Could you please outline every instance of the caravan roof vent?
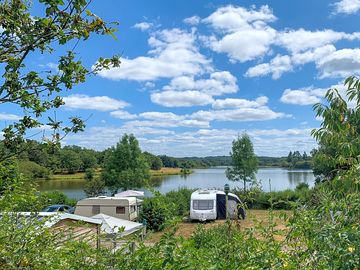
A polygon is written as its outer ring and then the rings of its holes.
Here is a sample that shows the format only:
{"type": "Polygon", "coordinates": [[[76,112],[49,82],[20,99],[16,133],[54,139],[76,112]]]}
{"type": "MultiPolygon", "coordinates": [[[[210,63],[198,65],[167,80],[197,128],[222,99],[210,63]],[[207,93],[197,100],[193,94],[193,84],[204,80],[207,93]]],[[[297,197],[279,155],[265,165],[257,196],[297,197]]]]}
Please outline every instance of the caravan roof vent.
{"type": "Polygon", "coordinates": [[[207,190],[201,190],[200,189],[199,194],[209,194],[211,193],[207,190]]]}
{"type": "Polygon", "coordinates": [[[103,196],[99,196],[96,198],[107,198],[107,196],[105,196],[101,195],[103,196]]]}

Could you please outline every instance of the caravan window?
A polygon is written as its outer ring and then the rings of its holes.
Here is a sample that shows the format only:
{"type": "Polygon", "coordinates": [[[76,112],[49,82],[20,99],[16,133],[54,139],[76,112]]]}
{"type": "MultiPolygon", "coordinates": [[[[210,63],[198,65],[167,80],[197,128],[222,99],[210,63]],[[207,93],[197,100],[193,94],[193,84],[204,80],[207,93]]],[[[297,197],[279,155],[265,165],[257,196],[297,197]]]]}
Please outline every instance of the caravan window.
{"type": "Polygon", "coordinates": [[[214,201],[212,200],[194,200],[193,203],[193,209],[196,210],[210,210],[214,208],[214,201]]]}
{"type": "Polygon", "coordinates": [[[117,206],[116,209],[116,214],[125,214],[126,210],[125,212],[125,207],[121,206],[117,206]]]}
{"type": "Polygon", "coordinates": [[[92,214],[95,215],[100,213],[100,205],[93,205],[92,208],[92,214]]]}

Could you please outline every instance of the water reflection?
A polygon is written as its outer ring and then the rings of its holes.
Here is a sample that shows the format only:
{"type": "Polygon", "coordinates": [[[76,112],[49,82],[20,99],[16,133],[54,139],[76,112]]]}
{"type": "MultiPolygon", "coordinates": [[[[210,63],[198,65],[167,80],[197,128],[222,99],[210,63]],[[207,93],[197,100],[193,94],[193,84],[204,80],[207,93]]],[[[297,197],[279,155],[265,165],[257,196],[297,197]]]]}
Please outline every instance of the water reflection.
{"type": "MultiPolygon", "coordinates": [[[[154,177],[151,179],[150,183],[153,188],[163,193],[183,187],[195,189],[198,188],[218,188],[222,189],[225,183],[229,184],[231,188],[243,188],[243,182],[232,182],[227,179],[225,173],[225,168],[221,167],[216,168],[202,169],[196,169],[191,175],[177,175],[154,177]]],[[[303,182],[308,184],[310,186],[314,186],[314,176],[311,170],[289,170],[281,168],[260,168],[257,174],[257,178],[263,190],[268,191],[276,191],[288,189],[294,189],[298,184],[303,182]]],[[[64,180],[58,181],[45,180],[43,181],[38,181],[40,191],[59,190],[64,192],[70,197],[78,199],[84,198],[85,196],[83,189],[85,182],[84,180],[72,180],[68,181],[64,180]]]]}

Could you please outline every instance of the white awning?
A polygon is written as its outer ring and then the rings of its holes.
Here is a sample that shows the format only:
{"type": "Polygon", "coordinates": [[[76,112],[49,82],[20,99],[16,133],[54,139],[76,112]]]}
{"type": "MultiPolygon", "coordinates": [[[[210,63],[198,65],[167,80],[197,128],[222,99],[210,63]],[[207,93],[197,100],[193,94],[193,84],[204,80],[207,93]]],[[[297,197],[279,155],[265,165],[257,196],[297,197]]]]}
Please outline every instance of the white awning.
{"type": "Polygon", "coordinates": [[[108,234],[115,234],[119,233],[120,236],[123,236],[128,235],[137,231],[143,228],[143,224],[113,217],[103,214],[100,214],[102,213],[92,216],[92,219],[97,219],[102,221],[102,223],[101,227],[102,231],[108,234]],[[121,227],[125,229],[122,231],[121,227]]]}
{"type": "Polygon", "coordinates": [[[144,197],[144,192],[142,191],[131,190],[128,190],[121,192],[114,195],[116,197],[144,197]]]}

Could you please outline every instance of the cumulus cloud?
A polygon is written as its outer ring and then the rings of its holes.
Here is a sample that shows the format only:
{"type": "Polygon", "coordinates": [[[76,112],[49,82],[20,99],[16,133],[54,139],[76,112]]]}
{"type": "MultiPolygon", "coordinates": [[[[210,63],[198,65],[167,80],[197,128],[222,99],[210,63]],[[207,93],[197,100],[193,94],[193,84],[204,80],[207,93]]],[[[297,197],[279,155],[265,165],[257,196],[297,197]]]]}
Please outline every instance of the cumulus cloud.
{"type": "Polygon", "coordinates": [[[123,58],[120,67],[104,70],[98,73],[102,77],[114,80],[132,80],[139,81],[156,80],[162,78],[171,78],[176,76],[201,74],[212,69],[210,60],[200,53],[196,45],[196,36],[194,32],[188,32],[178,29],[166,29],[168,30],[155,31],[148,40],[148,43],[151,48],[148,52],[148,56],[140,56],[133,59],[123,58]]]}
{"type": "Polygon", "coordinates": [[[291,89],[287,89],[284,91],[280,100],[284,103],[298,105],[312,105],[321,101],[321,99],[325,94],[327,90],[327,89],[320,88],[316,89],[312,88],[306,88],[304,89],[295,90],[291,89]]]}
{"type": "Polygon", "coordinates": [[[275,112],[266,106],[259,107],[245,107],[236,109],[220,110],[212,110],[204,111],[206,110],[201,110],[192,114],[191,117],[194,119],[204,121],[223,121],[227,122],[228,121],[235,122],[256,121],[260,121],[271,120],[289,116],[283,113],[275,112]]]}
{"type": "Polygon", "coordinates": [[[151,94],[151,101],[157,104],[168,107],[179,107],[202,106],[210,104],[213,102],[213,96],[217,96],[225,94],[234,93],[238,91],[237,80],[229,71],[220,71],[218,72],[214,72],[209,75],[209,79],[196,79],[191,76],[183,76],[177,77],[171,80],[170,84],[163,87],[162,91],[155,92],[151,94]]]}
{"type": "Polygon", "coordinates": [[[192,25],[196,25],[200,23],[201,18],[198,16],[192,16],[187,18],[186,18],[182,21],[186,24],[192,25]]]}
{"type": "Polygon", "coordinates": [[[133,27],[142,30],[140,31],[144,31],[152,27],[154,25],[151,23],[146,22],[142,22],[140,23],[136,23],[133,27]]]}
{"type": "Polygon", "coordinates": [[[300,29],[283,32],[278,33],[276,43],[281,46],[293,53],[304,51],[324,46],[324,45],[328,45],[343,39],[349,40],[360,39],[360,33],[357,32],[350,34],[342,32],[337,32],[330,29],[321,30],[315,31],[310,31],[300,28],[300,29]]]}
{"type": "Polygon", "coordinates": [[[121,110],[116,110],[118,111],[114,111],[110,112],[110,115],[115,118],[120,119],[128,120],[129,119],[134,119],[138,117],[137,115],[131,114],[129,112],[121,110]]]}
{"type": "Polygon", "coordinates": [[[344,14],[352,14],[357,13],[360,9],[360,0],[343,0],[336,2],[334,5],[335,10],[334,11],[335,14],[343,13],[344,14]]]}
{"type": "Polygon", "coordinates": [[[108,96],[91,96],[80,94],[76,94],[65,97],[63,99],[65,103],[64,107],[68,109],[82,109],[102,111],[108,111],[121,109],[129,105],[127,102],[108,97],[108,96]]]}
{"type": "Polygon", "coordinates": [[[198,91],[193,91],[189,90],[185,91],[176,91],[168,90],[166,91],[158,92],[151,94],[151,102],[167,107],[181,107],[202,106],[210,104],[214,101],[211,96],[205,93],[198,91]]]}
{"type": "Polygon", "coordinates": [[[334,52],[319,60],[316,65],[320,72],[320,78],[333,77],[345,77],[351,75],[356,75],[360,74],[360,49],[341,49],[343,50],[338,50],[334,52]]]}
{"type": "Polygon", "coordinates": [[[326,88],[318,88],[312,87],[314,86],[298,89],[286,89],[283,93],[280,99],[283,103],[298,105],[312,105],[321,101],[325,96],[326,92],[330,89],[337,89],[340,95],[343,99],[347,101],[347,103],[350,108],[354,108],[356,105],[356,100],[349,101],[347,95],[347,88],[343,83],[339,82],[338,84],[334,84],[326,88]]]}
{"type": "Polygon", "coordinates": [[[276,18],[273,14],[271,9],[267,6],[261,6],[257,11],[255,8],[249,9],[229,5],[218,9],[213,13],[202,21],[212,26],[219,33],[218,37],[214,35],[203,39],[207,45],[214,51],[227,54],[232,62],[237,62],[235,61],[243,62],[255,59],[264,55],[268,52],[276,36],[276,31],[267,24],[276,20],[276,18]]]}
{"type": "Polygon", "coordinates": [[[268,101],[268,98],[264,96],[258,98],[254,101],[243,99],[230,98],[222,99],[215,100],[212,105],[213,108],[216,109],[237,108],[245,108],[254,107],[254,108],[266,105],[268,101]]]}
{"type": "Polygon", "coordinates": [[[273,58],[270,62],[271,63],[265,63],[257,65],[253,67],[250,67],[245,74],[245,76],[250,77],[267,76],[265,75],[272,74],[272,79],[279,79],[282,75],[284,73],[292,70],[293,68],[292,62],[290,57],[286,55],[277,55],[277,56],[273,58]]]}
{"type": "Polygon", "coordinates": [[[2,112],[4,113],[0,113],[0,120],[9,121],[16,121],[20,119],[21,119],[21,117],[17,115],[13,114],[6,113],[2,112]]]}

